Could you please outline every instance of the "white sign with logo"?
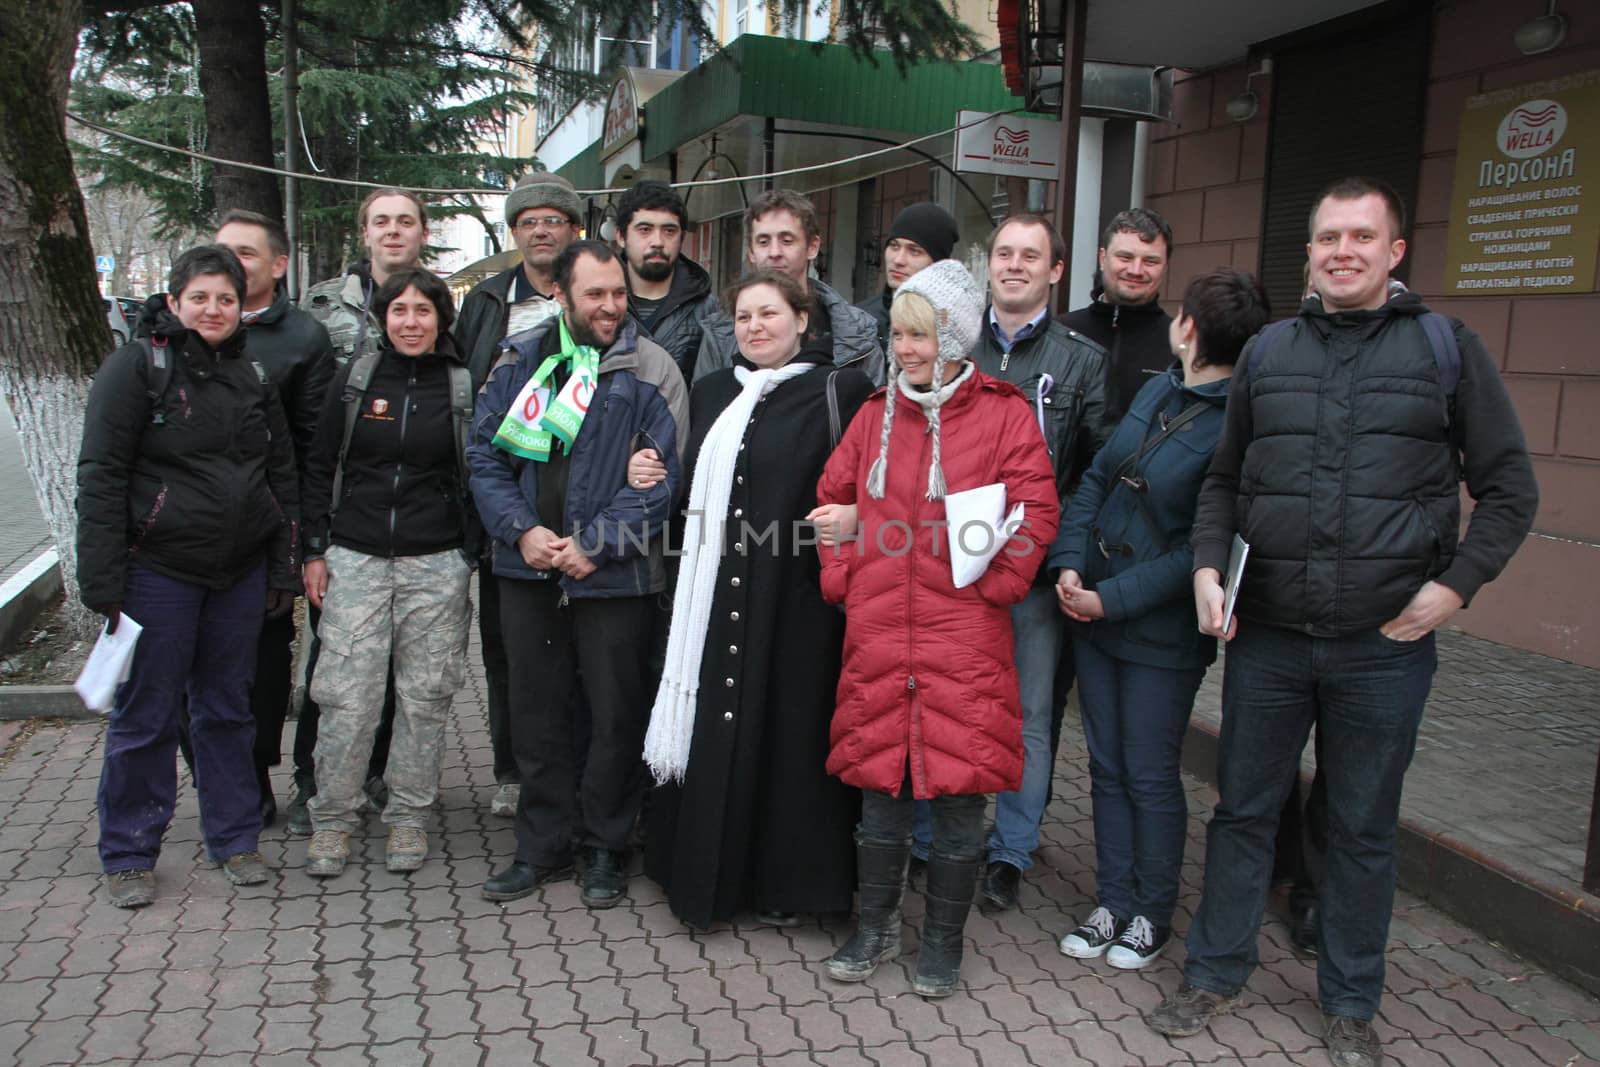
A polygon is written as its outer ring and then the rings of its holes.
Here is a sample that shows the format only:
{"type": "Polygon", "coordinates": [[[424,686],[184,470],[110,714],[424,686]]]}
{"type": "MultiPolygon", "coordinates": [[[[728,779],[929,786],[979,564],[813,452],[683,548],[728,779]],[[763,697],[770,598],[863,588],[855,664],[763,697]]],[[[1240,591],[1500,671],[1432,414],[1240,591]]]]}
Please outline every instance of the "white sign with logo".
{"type": "Polygon", "coordinates": [[[1013,114],[995,116],[980,122],[985,113],[977,111],[959,111],[957,122],[961,127],[956,134],[955,169],[962,172],[996,174],[1014,177],[1054,180],[1059,177],[1060,123],[1056,120],[1013,114]]]}

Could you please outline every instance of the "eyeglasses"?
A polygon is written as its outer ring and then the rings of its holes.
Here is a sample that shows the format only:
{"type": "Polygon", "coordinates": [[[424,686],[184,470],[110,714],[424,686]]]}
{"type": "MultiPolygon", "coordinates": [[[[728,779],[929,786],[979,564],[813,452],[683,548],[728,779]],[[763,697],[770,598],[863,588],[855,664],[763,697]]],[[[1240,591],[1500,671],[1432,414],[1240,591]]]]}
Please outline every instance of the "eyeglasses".
{"type": "Polygon", "coordinates": [[[570,224],[570,220],[563,216],[550,215],[537,217],[524,217],[517,222],[515,228],[522,231],[531,231],[542,226],[547,229],[570,224]]]}

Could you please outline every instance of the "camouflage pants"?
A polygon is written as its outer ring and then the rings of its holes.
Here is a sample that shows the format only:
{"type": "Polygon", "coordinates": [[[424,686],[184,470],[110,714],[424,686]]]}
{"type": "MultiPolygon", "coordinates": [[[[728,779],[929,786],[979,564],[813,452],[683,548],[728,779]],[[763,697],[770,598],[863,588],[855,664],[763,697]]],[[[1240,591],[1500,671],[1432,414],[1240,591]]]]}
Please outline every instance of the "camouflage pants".
{"type": "Polygon", "coordinates": [[[390,798],[382,817],[387,824],[422,828],[438,792],[446,717],[454,694],[464,682],[470,608],[468,600],[469,565],[457,550],[423,556],[386,559],[335,546],[327,552],[328,586],[317,631],[322,646],[309,691],[322,708],[315,754],[316,793],[309,805],[315,830],[358,831],[362,788],[380,715],[391,654],[395,676],[396,714],[386,775],[390,798]]]}

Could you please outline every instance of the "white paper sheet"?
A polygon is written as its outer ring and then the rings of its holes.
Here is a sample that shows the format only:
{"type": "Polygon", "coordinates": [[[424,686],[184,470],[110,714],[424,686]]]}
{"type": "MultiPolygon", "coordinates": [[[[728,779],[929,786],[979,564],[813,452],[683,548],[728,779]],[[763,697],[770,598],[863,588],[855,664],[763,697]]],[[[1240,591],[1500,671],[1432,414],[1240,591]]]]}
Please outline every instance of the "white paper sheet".
{"type": "Polygon", "coordinates": [[[1006,510],[1006,491],[1003,483],[994,483],[946,495],[945,504],[953,582],[956,589],[970,585],[983,574],[994,557],[1006,544],[1012,531],[1016,530],[1024,520],[1025,507],[1019,503],[1008,514],[1006,510]]]}
{"type": "Polygon", "coordinates": [[[107,715],[112,708],[117,687],[129,677],[134,652],[142,627],[124,612],[114,634],[102,631],[74,685],[75,690],[89,709],[107,715]]]}

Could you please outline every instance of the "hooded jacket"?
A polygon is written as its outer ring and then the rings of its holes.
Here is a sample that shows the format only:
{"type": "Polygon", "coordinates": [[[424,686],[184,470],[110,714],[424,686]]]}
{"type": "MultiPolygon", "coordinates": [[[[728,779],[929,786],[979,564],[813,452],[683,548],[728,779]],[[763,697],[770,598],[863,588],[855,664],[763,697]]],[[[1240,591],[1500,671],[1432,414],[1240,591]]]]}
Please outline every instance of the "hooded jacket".
{"type": "Polygon", "coordinates": [[[371,310],[371,300],[377,286],[371,277],[369,260],[361,260],[351,266],[345,274],[313,285],[302,296],[301,307],[323,325],[329,336],[337,363],[343,365],[359,352],[377,351],[384,338],[383,325],[377,322],[371,310]]]}
{"type": "Polygon", "coordinates": [[[240,328],[216,350],[180,324],[163,294],[149,298],[141,315],[141,334],[166,341],[172,372],[162,397],[150,398],[149,361],[142,341],[126,344],[111,354],[99,370],[90,389],[78,469],[77,526],[78,576],[82,603],[96,609],[123,602],[128,562],[135,561],[156,572],[211,589],[227,589],[265,559],[271,588],[297,591],[301,586],[298,561],[299,513],[293,446],[278,394],[244,354],[245,331],[240,328]]]}
{"type": "MultiPolygon", "coordinates": [[[[836,291],[814,277],[808,282],[815,299],[826,312],[831,333],[831,359],[836,367],[854,367],[867,375],[875,385],[883,385],[886,379],[884,352],[877,342],[877,324],[869,314],[849,304],[836,291]]],[[[699,356],[694,369],[695,381],[713,371],[732,366],[737,350],[732,317],[719,308],[714,314],[707,317],[699,356]]]]}
{"type": "Polygon", "coordinates": [[[1152,378],[1163,376],[1172,361],[1169,330],[1172,319],[1157,301],[1134,305],[1112,304],[1103,299],[1103,290],[1097,278],[1090,304],[1059,317],[1062,324],[1093,340],[1106,350],[1106,417],[1109,428],[1115,429],[1144,385],[1152,378]]]}
{"type": "Polygon", "coordinates": [[[569,459],[564,515],[541,515],[538,508],[541,463],[514,456],[492,442],[514,400],[546,356],[559,351],[559,317],[506,340],[504,350],[478,397],[468,455],[472,490],[487,535],[493,539],[493,573],[506,579],[557,580],[571,597],[598,598],[647,595],[665,588],[664,533],[681,485],[682,454],[688,440],[687,389],[670,356],[659,345],[639,335],[635,323],[625,320],[613,344],[602,354],[596,386],[569,459]],[[532,569],[516,545],[521,534],[540,525],[562,535],[575,536],[598,570],[579,581],[557,571],[532,569]],[[635,450],[651,447],[665,460],[667,478],[643,491],[627,483],[626,462],[635,450]]]}
{"type": "Polygon", "coordinates": [[[1477,589],[1498,575],[1530,529],[1539,498],[1519,421],[1493,360],[1474,331],[1451,320],[1463,363],[1453,399],[1441,396],[1438,369],[1418,317],[1427,310],[1417,295],[1400,288],[1378,309],[1328,312],[1315,297],[1305,300],[1293,325],[1270,350],[1256,351],[1261,334],[1246,345],[1234,373],[1221,440],[1200,496],[1192,540],[1196,567],[1225,568],[1235,531],[1252,546],[1235,611],[1241,619],[1331,637],[1369,630],[1397,617],[1425,581],[1438,580],[1469,604],[1477,589]],[[1464,537],[1460,537],[1459,480],[1476,502],[1464,537]]]}
{"type": "Polygon", "coordinates": [[[637,314],[635,302],[630,293],[630,310],[652,340],[668,351],[681,371],[686,384],[697,378],[696,365],[707,320],[721,313],[720,303],[713,292],[709,275],[701,266],[681,256],[675,264],[669,292],[648,321],[637,314]]]}
{"type": "Polygon", "coordinates": [[[859,511],[859,539],[822,552],[822,596],[846,607],[846,633],[827,770],[849,785],[898,795],[909,763],[915,798],[1016,790],[1023,772],[1022,717],[1014,658],[1010,607],[1024,598],[1060,517],[1050,466],[1031,407],[1016,388],[975,371],[940,407],[942,465],[949,493],[1004,482],[1008,507],[1024,504],[1025,524],[976,582],[958,590],[953,584],[944,501],[926,500],[932,445],[923,409],[897,390],[877,390],[852,420],[817,485],[818,504],[855,503],[859,511]],[[897,403],[889,445],[885,495],[879,500],[865,492],[869,470],[879,455],[884,404],[897,403]]]}
{"type": "Polygon", "coordinates": [[[1149,381],[1139,393],[1118,428],[1084,474],[1049,553],[1047,568],[1077,570],[1086,588],[1099,593],[1106,616],[1076,630],[1113,658],[1172,670],[1207,666],[1216,658],[1215,640],[1197,631],[1191,577],[1193,556],[1189,541],[1198,493],[1221,431],[1228,388],[1227,378],[1186,387],[1180,365],[1149,381]],[[1115,472],[1149,440],[1192,404],[1203,404],[1200,414],[1145,453],[1128,473],[1142,489],[1114,477],[1115,472]]]}

